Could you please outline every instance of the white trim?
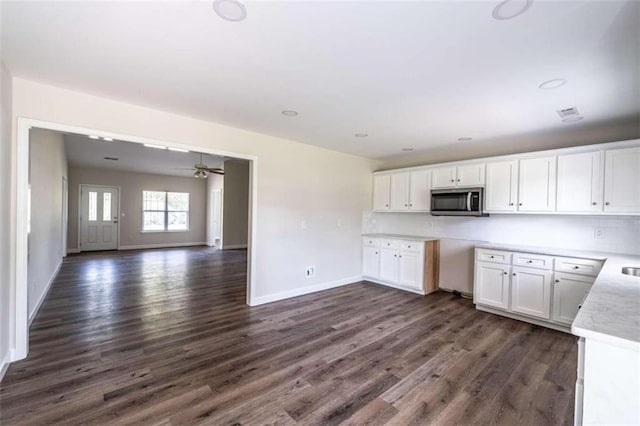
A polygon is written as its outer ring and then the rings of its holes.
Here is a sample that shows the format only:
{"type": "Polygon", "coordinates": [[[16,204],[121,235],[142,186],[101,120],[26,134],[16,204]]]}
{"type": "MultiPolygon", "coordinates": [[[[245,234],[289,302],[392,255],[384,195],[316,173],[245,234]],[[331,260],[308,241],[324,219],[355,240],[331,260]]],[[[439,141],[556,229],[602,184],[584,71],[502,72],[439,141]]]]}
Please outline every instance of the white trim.
{"type": "Polygon", "coordinates": [[[75,248],[68,248],[67,250],[67,254],[74,254],[82,252],[79,250],[81,249],[75,248]]]}
{"type": "Polygon", "coordinates": [[[38,312],[41,306],[49,292],[54,281],[57,275],[58,274],[63,263],[63,259],[61,258],[54,271],[50,277],[44,290],[42,294],[34,307],[33,311],[29,315],[28,326],[30,327],[38,312]]]}
{"type": "Polygon", "coordinates": [[[395,283],[390,282],[382,280],[375,278],[367,277],[363,277],[363,280],[373,283],[382,285],[402,290],[425,296],[424,290],[414,288],[395,283]]]}
{"type": "Polygon", "coordinates": [[[251,306],[255,306],[291,298],[316,292],[343,286],[355,283],[362,281],[362,276],[355,276],[334,281],[323,283],[313,285],[294,289],[269,295],[257,297],[254,297],[251,306]]]}
{"type": "Polygon", "coordinates": [[[117,250],[132,250],[145,249],[168,248],[186,247],[193,246],[202,246],[206,245],[206,242],[185,242],[181,243],[162,243],[154,244],[132,245],[120,246],[117,250]]]}
{"type": "Polygon", "coordinates": [[[13,345],[10,349],[10,362],[25,358],[28,353],[28,339],[27,254],[27,219],[26,214],[28,202],[29,140],[29,130],[33,127],[70,133],[89,134],[141,144],[147,143],[190,150],[220,156],[231,157],[250,161],[250,201],[249,208],[250,220],[248,232],[247,285],[247,304],[252,305],[252,296],[256,291],[257,285],[256,262],[257,233],[258,165],[258,157],[254,155],[238,153],[201,146],[185,144],[77,126],[21,117],[16,117],[16,160],[12,165],[12,176],[16,177],[12,184],[12,205],[10,229],[15,237],[15,245],[11,246],[12,276],[15,280],[12,284],[12,293],[15,299],[12,304],[11,320],[12,328],[11,333],[13,345]]]}
{"type": "Polygon", "coordinates": [[[8,350],[7,353],[4,358],[0,364],[0,381],[1,383],[7,371],[10,364],[10,360],[11,358],[10,353],[8,350]]]}
{"type": "Polygon", "coordinates": [[[233,245],[223,245],[222,248],[223,250],[232,249],[243,249],[247,248],[247,244],[237,244],[233,245]]]}

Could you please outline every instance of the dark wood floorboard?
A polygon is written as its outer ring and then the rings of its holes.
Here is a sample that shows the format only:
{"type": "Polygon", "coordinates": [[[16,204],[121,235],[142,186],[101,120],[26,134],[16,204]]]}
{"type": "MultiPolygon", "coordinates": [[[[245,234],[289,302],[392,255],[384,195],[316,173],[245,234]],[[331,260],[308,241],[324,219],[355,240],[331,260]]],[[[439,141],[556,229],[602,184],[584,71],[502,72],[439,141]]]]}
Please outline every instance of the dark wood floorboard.
{"type": "Polygon", "coordinates": [[[0,424],[231,424],[404,425],[518,425],[572,424],[577,348],[574,336],[475,310],[472,302],[441,291],[424,297],[364,282],[252,308],[245,305],[246,251],[223,251],[200,247],[143,251],[93,253],[68,256],[31,329],[29,358],[11,365],[0,387],[0,424]]]}

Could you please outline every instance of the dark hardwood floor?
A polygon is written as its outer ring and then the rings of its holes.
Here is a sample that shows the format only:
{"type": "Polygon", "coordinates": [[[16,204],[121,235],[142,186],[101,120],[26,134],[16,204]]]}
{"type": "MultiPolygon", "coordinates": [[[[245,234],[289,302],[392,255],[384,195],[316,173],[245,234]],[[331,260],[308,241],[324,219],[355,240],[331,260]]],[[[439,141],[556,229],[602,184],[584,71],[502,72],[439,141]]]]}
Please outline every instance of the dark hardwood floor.
{"type": "Polygon", "coordinates": [[[190,248],[74,255],[67,258],[31,329],[29,358],[11,365],[0,387],[0,424],[235,424],[336,424],[545,425],[572,424],[576,358],[576,337],[475,310],[471,301],[440,292],[424,297],[368,283],[361,283],[252,308],[245,305],[246,251],[217,251],[207,248],[190,248]]]}

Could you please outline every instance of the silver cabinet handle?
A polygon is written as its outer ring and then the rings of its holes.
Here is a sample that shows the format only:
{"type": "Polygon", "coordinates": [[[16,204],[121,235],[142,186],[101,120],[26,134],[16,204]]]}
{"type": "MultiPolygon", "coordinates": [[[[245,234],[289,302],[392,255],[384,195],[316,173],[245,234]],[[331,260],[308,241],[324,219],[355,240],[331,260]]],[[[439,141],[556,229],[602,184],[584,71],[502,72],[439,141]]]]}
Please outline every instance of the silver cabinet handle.
{"type": "Polygon", "coordinates": [[[509,203],[509,206],[514,206],[514,203],[509,203]]]}
{"type": "Polygon", "coordinates": [[[508,273],[506,272],[504,272],[504,275],[508,275],[508,273]]]}
{"type": "Polygon", "coordinates": [[[515,271],[512,275],[515,276],[516,276],[516,275],[515,271]]]}
{"type": "Polygon", "coordinates": [[[605,205],[609,206],[610,204],[610,202],[605,202],[605,205]]]}
{"type": "Polygon", "coordinates": [[[574,266],[573,268],[574,270],[578,270],[579,268],[579,266],[574,266]]]}
{"type": "Polygon", "coordinates": [[[595,206],[597,205],[597,202],[592,202],[592,205],[595,206]]]}
{"type": "Polygon", "coordinates": [[[561,281],[557,279],[556,278],[555,282],[558,283],[561,281]]]}
{"type": "Polygon", "coordinates": [[[528,260],[527,263],[533,263],[533,261],[532,260],[528,260]]]}

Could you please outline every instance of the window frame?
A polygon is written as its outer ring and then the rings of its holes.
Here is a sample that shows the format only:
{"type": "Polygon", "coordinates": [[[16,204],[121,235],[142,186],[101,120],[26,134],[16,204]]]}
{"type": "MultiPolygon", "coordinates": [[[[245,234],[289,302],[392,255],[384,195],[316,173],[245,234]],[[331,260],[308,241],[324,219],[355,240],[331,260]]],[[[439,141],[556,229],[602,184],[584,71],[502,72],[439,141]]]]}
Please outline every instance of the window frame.
{"type": "Polygon", "coordinates": [[[141,233],[181,233],[190,231],[190,220],[191,198],[190,193],[186,192],[162,190],[147,190],[145,188],[142,192],[141,233]],[[145,200],[145,192],[157,192],[165,194],[164,210],[145,210],[144,206],[145,200]],[[155,229],[145,230],[145,213],[152,212],[164,213],[164,229],[155,229]],[[186,194],[188,199],[187,206],[187,210],[169,210],[169,193],[174,194],[186,194]],[[169,223],[169,213],[186,213],[186,229],[168,229],[169,223]]]}

